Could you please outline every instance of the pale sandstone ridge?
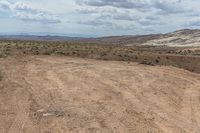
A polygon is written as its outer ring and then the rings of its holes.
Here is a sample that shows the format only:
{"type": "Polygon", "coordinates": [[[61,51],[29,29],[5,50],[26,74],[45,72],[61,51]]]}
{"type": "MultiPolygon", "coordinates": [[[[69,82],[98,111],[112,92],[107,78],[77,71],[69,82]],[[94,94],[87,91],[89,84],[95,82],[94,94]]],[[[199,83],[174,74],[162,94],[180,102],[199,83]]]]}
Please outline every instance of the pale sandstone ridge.
{"type": "Polygon", "coordinates": [[[113,61],[101,61],[66,57],[46,56],[29,56],[25,57],[9,57],[4,59],[0,59],[0,69],[3,75],[0,84],[0,133],[78,133],[76,132],[85,133],[149,133],[200,133],[200,127],[200,75],[188,72],[188,71],[172,67],[148,66],[139,64],[113,61]]]}
{"type": "Polygon", "coordinates": [[[181,30],[166,34],[162,35],[160,38],[156,39],[150,40],[143,44],[144,45],[162,46],[164,45],[172,47],[200,47],[200,30],[196,30],[184,29],[185,30],[181,30]]]}

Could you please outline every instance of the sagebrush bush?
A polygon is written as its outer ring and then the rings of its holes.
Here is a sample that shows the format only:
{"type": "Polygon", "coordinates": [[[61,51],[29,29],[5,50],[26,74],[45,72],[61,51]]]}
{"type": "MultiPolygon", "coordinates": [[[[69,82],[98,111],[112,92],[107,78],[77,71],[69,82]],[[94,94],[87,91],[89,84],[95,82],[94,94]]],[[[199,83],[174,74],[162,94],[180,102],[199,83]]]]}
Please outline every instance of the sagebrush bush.
{"type": "Polygon", "coordinates": [[[6,55],[5,50],[1,49],[0,50],[0,58],[7,56],[6,55]]]}
{"type": "Polygon", "coordinates": [[[0,80],[1,82],[3,78],[3,74],[0,70],[0,80]]]}

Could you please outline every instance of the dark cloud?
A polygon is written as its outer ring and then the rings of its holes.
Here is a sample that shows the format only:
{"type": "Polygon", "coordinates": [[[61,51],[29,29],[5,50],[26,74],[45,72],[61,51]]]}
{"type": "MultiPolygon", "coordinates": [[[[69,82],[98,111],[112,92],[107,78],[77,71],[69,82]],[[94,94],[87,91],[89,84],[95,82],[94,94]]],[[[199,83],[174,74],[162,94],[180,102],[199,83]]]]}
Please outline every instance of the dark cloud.
{"type": "Polygon", "coordinates": [[[135,0],[136,1],[126,0],[76,0],[76,3],[80,5],[85,5],[94,6],[98,7],[111,6],[119,8],[131,9],[134,8],[145,8],[143,7],[147,6],[147,4],[141,1],[135,0]]]}

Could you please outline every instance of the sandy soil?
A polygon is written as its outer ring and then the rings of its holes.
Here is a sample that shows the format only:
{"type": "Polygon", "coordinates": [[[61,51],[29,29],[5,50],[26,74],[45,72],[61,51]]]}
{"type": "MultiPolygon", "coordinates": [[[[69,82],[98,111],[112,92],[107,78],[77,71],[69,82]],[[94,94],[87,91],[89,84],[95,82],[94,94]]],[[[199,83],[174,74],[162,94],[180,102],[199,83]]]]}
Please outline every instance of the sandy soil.
{"type": "Polygon", "coordinates": [[[113,61],[101,61],[66,57],[46,56],[31,56],[29,57],[9,57],[5,59],[0,59],[0,69],[3,74],[3,79],[0,83],[0,133],[66,133],[70,132],[103,133],[164,133],[200,133],[200,75],[176,68],[170,67],[148,66],[139,64],[113,61]]]}

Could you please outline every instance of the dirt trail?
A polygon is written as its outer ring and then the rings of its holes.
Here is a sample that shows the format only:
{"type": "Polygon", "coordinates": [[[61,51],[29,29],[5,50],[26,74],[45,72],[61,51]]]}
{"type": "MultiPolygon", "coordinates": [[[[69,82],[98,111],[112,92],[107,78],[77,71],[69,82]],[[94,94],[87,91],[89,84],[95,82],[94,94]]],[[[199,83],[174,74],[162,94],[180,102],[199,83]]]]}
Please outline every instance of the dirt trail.
{"type": "Polygon", "coordinates": [[[200,132],[200,75],[176,68],[170,67],[148,66],[131,63],[112,61],[101,61],[75,58],[51,56],[30,56],[28,57],[9,57],[5,59],[0,59],[0,69],[3,74],[3,79],[0,83],[0,133],[65,133],[69,132],[108,133],[123,133],[127,132],[134,133],[181,133],[185,132],[190,133],[196,133],[200,132]]]}

